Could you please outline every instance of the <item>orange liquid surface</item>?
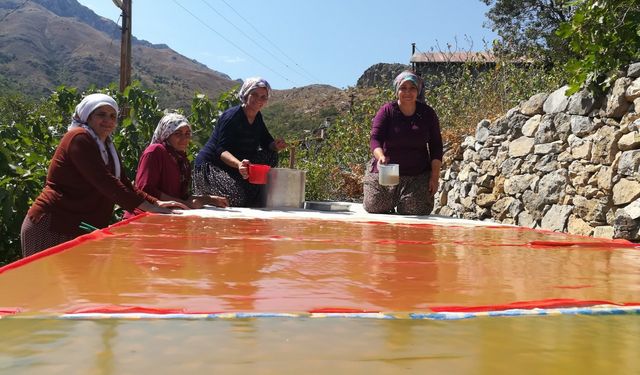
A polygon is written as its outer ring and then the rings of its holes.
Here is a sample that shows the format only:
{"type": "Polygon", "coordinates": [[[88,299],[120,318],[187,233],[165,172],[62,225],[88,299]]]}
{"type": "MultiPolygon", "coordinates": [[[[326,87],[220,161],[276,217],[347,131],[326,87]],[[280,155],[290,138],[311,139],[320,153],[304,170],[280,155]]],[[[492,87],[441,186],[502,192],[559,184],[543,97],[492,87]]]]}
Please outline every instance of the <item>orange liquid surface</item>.
{"type": "Polygon", "coordinates": [[[108,306],[131,306],[158,309],[172,309],[184,312],[303,312],[327,309],[350,309],[381,312],[427,312],[442,306],[479,306],[552,299],[598,300],[619,303],[640,303],[640,249],[595,239],[513,228],[454,227],[402,224],[361,223],[315,220],[288,220],[224,219],[151,215],[110,230],[114,235],[88,241],[0,274],[0,308],[17,308],[23,313],[67,313],[108,306]]]}

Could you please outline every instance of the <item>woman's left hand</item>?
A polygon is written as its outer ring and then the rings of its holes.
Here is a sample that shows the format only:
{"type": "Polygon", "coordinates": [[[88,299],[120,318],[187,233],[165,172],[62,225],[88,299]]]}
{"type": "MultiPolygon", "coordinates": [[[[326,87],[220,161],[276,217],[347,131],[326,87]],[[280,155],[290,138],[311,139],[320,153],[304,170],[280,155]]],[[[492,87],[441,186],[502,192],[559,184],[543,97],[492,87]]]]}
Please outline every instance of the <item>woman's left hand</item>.
{"type": "Polygon", "coordinates": [[[436,195],[434,194],[438,191],[439,185],[439,173],[431,173],[431,175],[429,181],[429,192],[431,196],[436,195]]]}
{"type": "Polygon", "coordinates": [[[281,138],[274,140],[273,145],[275,151],[279,151],[287,147],[289,147],[288,146],[285,140],[281,138]]]}

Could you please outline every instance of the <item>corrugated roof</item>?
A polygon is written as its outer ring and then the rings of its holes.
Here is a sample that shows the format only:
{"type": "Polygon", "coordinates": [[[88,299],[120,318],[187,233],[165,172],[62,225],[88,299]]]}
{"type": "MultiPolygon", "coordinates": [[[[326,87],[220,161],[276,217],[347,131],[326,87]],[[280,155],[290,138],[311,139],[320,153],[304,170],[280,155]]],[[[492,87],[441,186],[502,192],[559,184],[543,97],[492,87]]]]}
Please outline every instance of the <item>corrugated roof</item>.
{"type": "Polygon", "coordinates": [[[487,51],[480,52],[420,52],[414,53],[410,60],[411,63],[453,63],[476,62],[481,62],[492,63],[496,61],[495,55],[487,51]]]}

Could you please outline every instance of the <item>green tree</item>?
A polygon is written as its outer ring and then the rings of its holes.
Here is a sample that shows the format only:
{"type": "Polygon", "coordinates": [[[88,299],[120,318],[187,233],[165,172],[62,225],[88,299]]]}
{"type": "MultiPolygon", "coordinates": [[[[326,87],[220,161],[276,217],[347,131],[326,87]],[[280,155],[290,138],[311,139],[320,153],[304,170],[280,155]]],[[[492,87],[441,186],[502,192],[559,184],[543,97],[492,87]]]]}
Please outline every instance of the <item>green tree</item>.
{"type": "Polygon", "coordinates": [[[570,93],[577,92],[583,85],[598,90],[606,89],[619,75],[619,70],[625,66],[640,59],[640,2],[636,0],[575,0],[571,4],[576,7],[574,16],[559,27],[557,34],[564,39],[571,50],[578,57],[570,59],[565,66],[570,75],[570,93]]]}
{"type": "Polygon", "coordinates": [[[497,52],[503,54],[528,57],[535,56],[544,56],[547,61],[561,61],[572,53],[555,32],[562,23],[570,20],[574,10],[571,0],[480,0],[491,8],[486,14],[489,21],[488,26],[499,35],[500,39],[496,46],[497,52]]]}
{"type": "Polygon", "coordinates": [[[50,159],[61,137],[66,131],[69,115],[78,101],[79,95],[75,89],[61,88],[56,90],[48,100],[33,102],[23,97],[15,95],[0,97],[0,206],[2,210],[0,218],[0,265],[19,258],[20,252],[19,234],[22,221],[33,200],[40,192],[44,184],[50,159]]]}

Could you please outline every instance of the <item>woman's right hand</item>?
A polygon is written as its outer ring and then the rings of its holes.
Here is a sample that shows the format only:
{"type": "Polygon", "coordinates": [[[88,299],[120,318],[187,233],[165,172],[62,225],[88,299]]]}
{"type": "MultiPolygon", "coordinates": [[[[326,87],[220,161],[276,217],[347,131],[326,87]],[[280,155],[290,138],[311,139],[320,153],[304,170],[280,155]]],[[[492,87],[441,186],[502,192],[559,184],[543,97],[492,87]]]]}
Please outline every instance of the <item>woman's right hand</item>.
{"type": "Polygon", "coordinates": [[[228,199],[224,197],[222,197],[211,195],[207,195],[203,196],[192,196],[190,199],[190,207],[196,209],[200,209],[204,207],[204,205],[212,205],[216,207],[224,208],[229,206],[228,199]]]}
{"type": "Polygon", "coordinates": [[[373,155],[377,160],[377,165],[383,164],[387,164],[387,160],[384,154],[383,148],[377,147],[373,150],[373,155]]]}
{"type": "Polygon", "coordinates": [[[242,179],[247,179],[249,176],[249,169],[250,161],[246,159],[245,159],[238,163],[238,168],[240,175],[244,178],[242,179]]]}
{"type": "Polygon", "coordinates": [[[157,200],[156,205],[162,208],[172,208],[185,209],[189,209],[189,207],[185,204],[184,203],[172,200],[167,201],[163,201],[157,200]]]}
{"type": "Polygon", "coordinates": [[[137,207],[144,211],[148,212],[166,214],[180,214],[180,212],[174,210],[173,208],[188,209],[187,205],[174,201],[157,201],[156,203],[152,203],[145,201],[137,207]]]}

